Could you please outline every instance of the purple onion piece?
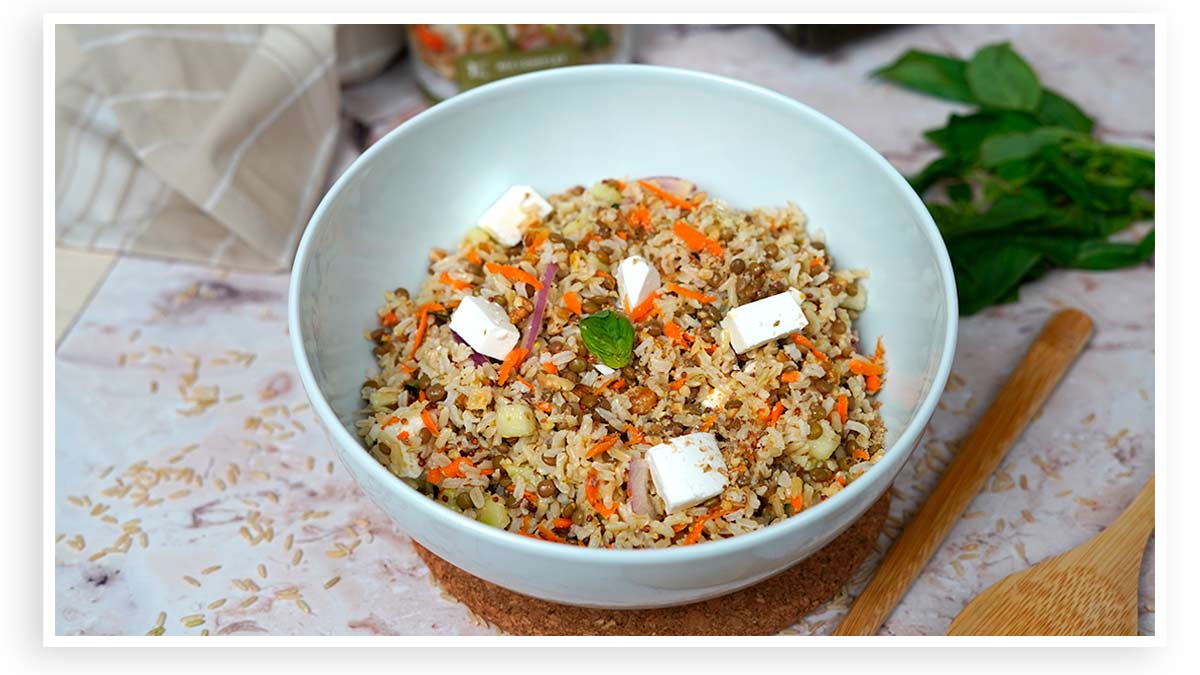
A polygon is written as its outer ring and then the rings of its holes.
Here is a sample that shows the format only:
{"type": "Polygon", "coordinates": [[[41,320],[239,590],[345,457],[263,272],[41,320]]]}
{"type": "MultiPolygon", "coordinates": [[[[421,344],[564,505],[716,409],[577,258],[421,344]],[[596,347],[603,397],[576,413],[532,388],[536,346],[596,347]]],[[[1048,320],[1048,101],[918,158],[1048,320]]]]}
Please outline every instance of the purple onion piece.
{"type": "Polygon", "coordinates": [[[649,473],[646,460],[637,456],[632,457],[628,466],[628,487],[630,508],[636,513],[643,515],[651,515],[653,509],[649,493],[648,478],[649,473]]]}
{"type": "Polygon", "coordinates": [[[527,354],[531,351],[542,326],[545,311],[551,286],[558,270],[558,264],[551,262],[545,268],[541,281],[542,287],[536,295],[534,308],[529,325],[526,330],[525,340],[522,345],[527,354]]]}
{"type": "MultiPolygon", "coordinates": [[[[485,355],[477,352],[472,348],[471,359],[476,366],[481,366],[489,362],[489,358],[485,355]]],[[[468,344],[462,337],[452,330],[452,334],[456,342],[463,344],[468,344]]]]}
{"type": "Polygon", "coordinates": [[[696,184],[678,177],[670,176],[654,176],[641,179],[643,180],[654,183],[664,190],[680,198],[686,198],[692,195],[696,190],[696,184]]]}

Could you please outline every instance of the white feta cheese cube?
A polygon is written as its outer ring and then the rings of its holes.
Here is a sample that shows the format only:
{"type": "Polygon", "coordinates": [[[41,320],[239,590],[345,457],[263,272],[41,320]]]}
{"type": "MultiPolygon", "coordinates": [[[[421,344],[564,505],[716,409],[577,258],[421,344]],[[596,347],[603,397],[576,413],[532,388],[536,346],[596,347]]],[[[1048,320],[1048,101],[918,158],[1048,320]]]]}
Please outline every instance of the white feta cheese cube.
{"type": "Polygon", "coordinates": [[[449,327],[475,351],[495,359],[503,359],[516,345],[520,335],[518,330],[510,321],[503,308],[493,302],[472,296],[464,297],[450,318],[449,327]]]}
{"type": "Polygon", "coordinates": [[[654,485],[658,494],[663,500],[669,513],[693,506],[720,494],[728,482],[726,466],[713,433],[699,432],[675,438],[650,449],[646,455],[654,485]]]}
{"type": "Polygon", "coordinates": [[[543,219],[553,211],[553,206],[529,186],[518,185],[510,188],[490,207],[478,218],[477,225],[502,244],[510,247],[520,243],[524,230],[535,221],[543,219]]]}
{"type": "Polygon", "coordinates": [[[627,312],[640,304],[661,287],[661,279],[659,273],[647,260],[640,256],[634,255],[621,261],[617,268],[615,275],[622,304],[627,312]]]}
{"type": "Polygon", "coordinates": [[[701,401],[701,405],[707,409],[721,409],[727,401],[730,394],[728,390],[722,386],[710,388],[708,393],[701,401]]]}
{"type": "Polygon", "coordinates": [[[787,291],[731,309],[722,320],[722,326],[728,334],[733,348],[739,355],[768,342],[798,331],[805,327],[808,321],[801,308],[803,295],[793,287],[787,291]]]}

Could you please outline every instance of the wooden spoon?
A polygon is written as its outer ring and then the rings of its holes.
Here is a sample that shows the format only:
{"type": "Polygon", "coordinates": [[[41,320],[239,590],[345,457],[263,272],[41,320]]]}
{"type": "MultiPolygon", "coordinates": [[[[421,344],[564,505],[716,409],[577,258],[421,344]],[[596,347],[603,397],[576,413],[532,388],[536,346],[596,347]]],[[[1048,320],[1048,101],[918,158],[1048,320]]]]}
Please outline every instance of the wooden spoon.
{"type": "Polygon", "coordinates": [[[971,601],[951,623],[948,634],[956,635],[1136,635],[1139,570],[1145,545],[1154,527],[1154,479],[1152,475],[1137,497],[1118,519],[1102,532],[1080,546],[1002,579],[971,601]]]}
{"type": "Polygon", "coordinates": [[[1092,322],[1084,313],[1070,309],[1059,312],[1052,317],[971,434],[963,443],[955,458],[922,506],[890,549],[877,571],[834,634],[839,635],[874,635],[905,593],[996,468],[1007,451],[1039,409],[1091,336],[1092,322]]]}

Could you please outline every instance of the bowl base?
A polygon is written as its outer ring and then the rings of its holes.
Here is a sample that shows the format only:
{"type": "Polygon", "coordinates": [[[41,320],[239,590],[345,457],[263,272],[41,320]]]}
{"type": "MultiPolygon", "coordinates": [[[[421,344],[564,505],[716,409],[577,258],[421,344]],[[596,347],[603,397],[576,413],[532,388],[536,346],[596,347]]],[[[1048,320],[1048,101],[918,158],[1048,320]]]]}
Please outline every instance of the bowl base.
{"type": "Polygon", "coordinates": [[[888,514],[890,490],[842,534],[816,553],[783,572],[747,588],[720,597],[681,606],[654,609],[624,610],[586,608],[559,604],[522,595],[483,580],[449,564],[414,542],[413,546],[442,588],[469,608],[474,615],[505,633],[519,635],[769,635],[781,632],[835,597],[874,547],[888,514]]]}

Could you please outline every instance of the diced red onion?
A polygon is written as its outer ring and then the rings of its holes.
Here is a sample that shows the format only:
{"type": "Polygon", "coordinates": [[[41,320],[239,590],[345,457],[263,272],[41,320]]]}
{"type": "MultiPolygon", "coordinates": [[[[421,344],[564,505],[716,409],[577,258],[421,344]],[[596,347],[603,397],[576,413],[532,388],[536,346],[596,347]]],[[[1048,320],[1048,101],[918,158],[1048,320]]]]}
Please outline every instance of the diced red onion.
{"type": "MultiPolygon", "coordinates": [[[[477,366],[481,366],[489,362],[489,357],[476,351],[472,348],[470,357],[473,363],[477,366]]],[[[464,339],[455,332],[451,330],[453,336],[456,341],[462,344],[468,344],[464,339]]]]}
{"type": "Polygon", "coordinates": [[[645,515],[651,515],[653,508],[650,498],[648,480],[649,474],[647,462],[642,457],[634,456],[628,466],[628,488],[630,506],[635,513],[645,515]]]}
{"type": "Polygon", "coordinates": [[[678,177],[670,176],[654,176],[645,178],[643,180],[654,183],[664,190],[678,197],[686,198],[692,195],[696,189],[696,184],[678,177]]]}
{"type": "Polygon", "coordinates": [[[542,287],[536,295],[534,307],[529,326],[527,327],[525,339],[522,345],[527,354],[531,351],[542,326],[545,311],[551,286],[558,270],[558,264],[551,262],[546,267],[541,280],[542,287]]]}

